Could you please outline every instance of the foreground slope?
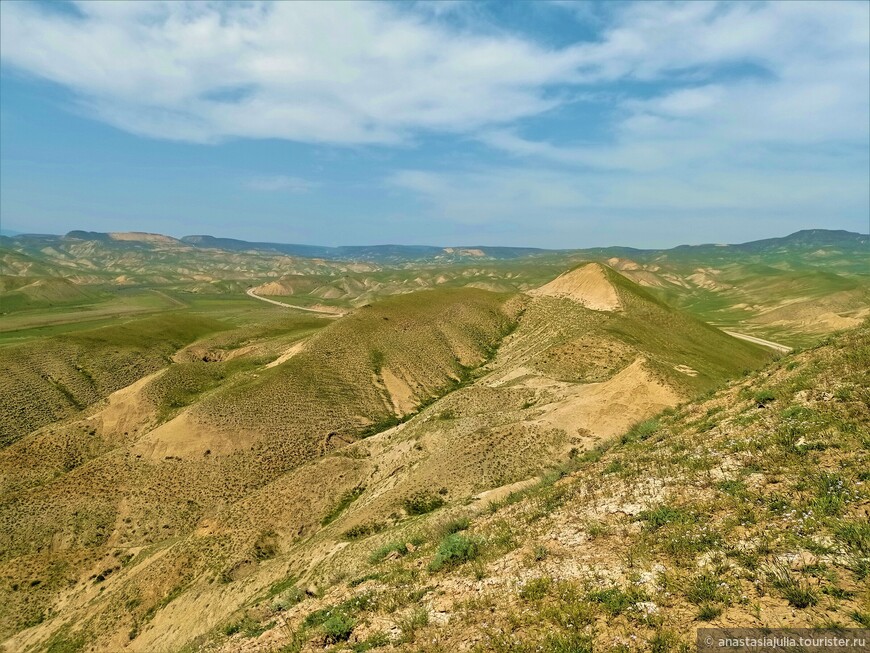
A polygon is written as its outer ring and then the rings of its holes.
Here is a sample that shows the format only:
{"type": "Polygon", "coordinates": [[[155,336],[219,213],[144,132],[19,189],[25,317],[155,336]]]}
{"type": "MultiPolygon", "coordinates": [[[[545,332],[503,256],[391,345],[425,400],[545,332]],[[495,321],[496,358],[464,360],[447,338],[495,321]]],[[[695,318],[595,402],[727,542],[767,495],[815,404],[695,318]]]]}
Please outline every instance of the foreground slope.
{"type": "Polygon", "coordinates": [[[689,402],[629,431],[618,441],[578,457],[568,469],[494,501],[441,509],[391,532],[386,545],[365,557],[357,576],[334,577],[328,589],[305,594],[306,584],[291,576],[227,620],[224,627],[189,650],[230,651],[396,650],[409,651],[599,651],[694,650],[694,630],[701,626],[870,627],[870,543],[868,477],[870,466],[870,323],[814,348],[788,357],[699,401],[689,402]]]}

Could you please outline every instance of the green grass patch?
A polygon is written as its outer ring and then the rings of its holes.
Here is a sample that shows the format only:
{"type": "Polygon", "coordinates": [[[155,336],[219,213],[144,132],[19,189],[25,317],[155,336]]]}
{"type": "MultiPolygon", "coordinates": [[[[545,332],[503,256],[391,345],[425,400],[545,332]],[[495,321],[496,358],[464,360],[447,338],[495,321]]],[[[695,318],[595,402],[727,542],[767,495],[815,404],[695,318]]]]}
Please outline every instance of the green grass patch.
{"type": "Polygon", "coordinates": [[[474,538],[459,533],[455,533],[447,536],[441,541],[435,556],[429,565],[430,571],[438,571],[444,568],[457,566],[465,562],[476,559],[481,554],[481,544],[474,538]]]}

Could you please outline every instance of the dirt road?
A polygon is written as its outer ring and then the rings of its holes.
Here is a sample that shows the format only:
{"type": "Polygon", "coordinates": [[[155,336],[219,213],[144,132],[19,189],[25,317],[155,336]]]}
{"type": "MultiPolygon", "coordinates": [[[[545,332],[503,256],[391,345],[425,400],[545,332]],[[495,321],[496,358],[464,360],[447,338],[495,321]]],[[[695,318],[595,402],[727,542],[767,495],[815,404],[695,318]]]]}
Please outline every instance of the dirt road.
{"type": "Polygon", "coordinates": [[[250,288],[246,292],[247,295],[253,298],[276,305],[293,309],[320,314],[324,316],[336,318],[344,316],[343,312],[335,312],[319,309],[298,306],[289,304],[274,300],[255,294],[254,289],[250,288]]]}
{"type": "Polygon", "coordinates": [[[788,353],[792,351],[791,347],[752,336],[731,331],[723,330],[723,332],[734,337],[740,339],[773,349],[781,353],[788,353]]]}

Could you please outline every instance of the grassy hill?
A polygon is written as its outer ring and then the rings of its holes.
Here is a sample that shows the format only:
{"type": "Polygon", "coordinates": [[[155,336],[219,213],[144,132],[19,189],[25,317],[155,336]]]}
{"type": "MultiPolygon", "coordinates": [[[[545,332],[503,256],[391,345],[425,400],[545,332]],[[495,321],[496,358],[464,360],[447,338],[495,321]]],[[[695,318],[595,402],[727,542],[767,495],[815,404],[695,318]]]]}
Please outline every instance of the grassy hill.
{"type": "Polygon", "coordinates": [[[111,326],[60,336],[44,341],[0,348],[0,446],[7,446],[20,437],[46,424],[72,415],[106,396],[167,365],[171,354],[183,346],[208,333],[223,328],[217,321],[182,315],[170,314],[164,317],[139,319],[123,325],[111,326]]]}
{"type": "MultiPolygon", "coordinates": [[[[467,381],[473,369],[493,354],[500,338],[511,329],[513,318],[505,297],[477,290],[429,292],[395,298],[320,329],[326,321],[276,309],[283,318],[280,324],[232,330],[226,322],[197,321],[186,311],[178,321],[141,322],[51,339],[53,348],[41,353],[36,345],[4,348],[11,370],[32,375],[18,380],[49,393],[57,384],[44,380],[37,365],[55,364],[93,393],[93,398],[65,377],[71,398],[81,402],[81,413],[23,436],[0,453],[3,503],[0,509],[3,591],[10,599],[0,610],[0,627],[7,633],[51,619],[55,603],[70,577],[80,577],[85,596],[124,560],[142,553],[148,571],[132,584],[158,596],[142,601],[140,615],[160,602],[160,588],[168,590],[214,569],[230,578],[242,573],[236,567],[261,535],[260,524],[215,538],[193,536],[197,526],[214,520],[279,475],[398,421],[409,412],[467,381]],[[110,371],[131,374],[130,385],[91,407],[84,405],[119,381],[102,377],[110,371]],[[123,364],[123,356],[133,355],[147,349],[152,367],[123,364]],[[161,567],[159,553],[168,546],[172,568],[161,567]],[[22,575],[30,578],[27,591],[17,592],[22,575]],[[211,330],[214,334],[186,344],[211,330]],[[89,571],[94,564],[107,573],[89,571]]],[[[316,524],[332,508],[329,484],[319,488],[309,479],[305,487],[316,524]]],[[[27,415],[13,424],[24,432],[65,415],[27,415]]],[[[18,395],[21,410],[36,410],[39,405],[18,395]]]]}
{"type": "Polygon", "coordinates": [[[341,556],[358,560],[357,571],[309,588],[310,577],[289,576],[277,582],[187,649],[193,651],[315,650],[494,651],[694,650],[694,629],[701,626],[869,627],[870,623],[868,497],[870,401],[870,323],[785,359],[703,398],[686,403],[588,453],[524,489],[434,511],[342,549],[341,556]]]}

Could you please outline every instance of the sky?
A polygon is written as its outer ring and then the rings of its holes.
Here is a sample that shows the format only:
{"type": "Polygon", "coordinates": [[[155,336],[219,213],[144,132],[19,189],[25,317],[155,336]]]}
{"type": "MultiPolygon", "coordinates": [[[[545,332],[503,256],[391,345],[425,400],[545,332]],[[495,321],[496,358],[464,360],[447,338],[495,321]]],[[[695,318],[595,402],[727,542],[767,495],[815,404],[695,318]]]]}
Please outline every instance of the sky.
{"type": "Polygon", "coordinates": [[[621,245],[650,248],[710,242],[743,242],[815,227],[867,232],[870,221],[870,3],[866,2],[540,2],[279,2],[1,2],[0,7],[0,228],[19,232],[64,233],[73,229],[215,235],[248,240],[333,245],[367,244],[500,245],[558,248],[621,245]]]}

